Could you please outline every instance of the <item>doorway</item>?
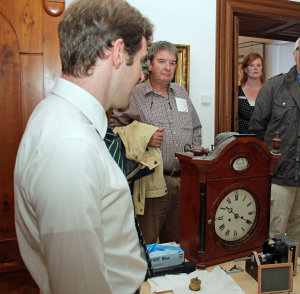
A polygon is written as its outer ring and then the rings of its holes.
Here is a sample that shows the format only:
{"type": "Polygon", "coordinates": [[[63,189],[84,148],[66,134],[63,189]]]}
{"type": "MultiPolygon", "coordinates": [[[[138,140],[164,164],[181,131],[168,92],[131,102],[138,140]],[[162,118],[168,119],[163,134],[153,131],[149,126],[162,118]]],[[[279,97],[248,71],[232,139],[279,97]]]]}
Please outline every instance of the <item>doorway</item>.
{"type": "Polygon", "coordinates": [[[231,131],[236,131],[237,123],[237,106],[236,91],[238,75],[238,35],[261,38],[295,42],[299,36],[300,28],[300,3],[284,0],[245,0],[241,1],[231,0],[217,0],[216,65],[215,98],[215,135],[222,132],[231,131]]]}

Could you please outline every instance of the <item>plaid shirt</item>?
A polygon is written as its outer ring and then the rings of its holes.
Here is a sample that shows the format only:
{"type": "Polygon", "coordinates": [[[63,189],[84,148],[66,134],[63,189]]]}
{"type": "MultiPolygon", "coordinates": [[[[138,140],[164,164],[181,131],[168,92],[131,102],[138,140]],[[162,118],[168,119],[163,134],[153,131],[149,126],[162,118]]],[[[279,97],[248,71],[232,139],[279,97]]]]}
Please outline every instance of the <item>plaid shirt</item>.
{"type": "Polygon", "coordinates": [[[160,127],[165,127],[163,140],[160,148],[162,152],[164,171],[172,171],[180,169],[179,161],[175,156],[175,152],[183,152],[185,144],[189,144],[192,146],[201,146],[201,131],[202,127],[199,118],[185,89],[181,86],[175,83],[170,83],[167,97],[164,97],[157,92],[153,90],[149,80],[144,83],[137,85],[132,92],[131,103],[130,107],[124,112],[113,110],[109,125],[112,127],[126,125],[130,123],[134,120],[160,127]],[[188,111],[178,111],[176,97],[184,99],[186,102],[188,111]]]}

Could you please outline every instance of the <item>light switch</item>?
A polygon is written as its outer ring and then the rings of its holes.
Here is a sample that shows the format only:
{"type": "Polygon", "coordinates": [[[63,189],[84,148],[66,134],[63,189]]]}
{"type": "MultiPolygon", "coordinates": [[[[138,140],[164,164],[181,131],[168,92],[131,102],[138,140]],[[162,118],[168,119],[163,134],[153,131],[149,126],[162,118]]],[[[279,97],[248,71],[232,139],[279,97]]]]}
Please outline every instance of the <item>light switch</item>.
{"type": "Polygon", "coordinates": [[[204,104],[210,104],[211,100],[211,96],[208,94],[202,94],[201,97],[201,103],[204,104]]]}

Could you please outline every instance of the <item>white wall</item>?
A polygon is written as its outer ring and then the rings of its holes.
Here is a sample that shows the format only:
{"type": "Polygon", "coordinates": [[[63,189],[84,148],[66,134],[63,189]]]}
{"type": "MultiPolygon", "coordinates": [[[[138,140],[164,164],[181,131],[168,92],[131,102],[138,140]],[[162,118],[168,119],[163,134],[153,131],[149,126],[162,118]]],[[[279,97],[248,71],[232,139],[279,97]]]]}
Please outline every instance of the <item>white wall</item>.
{"type": "Polygon", "coordinates": [[[215,84],[215,50],[216,28],[216,1],[196,0],[185,0],[187,1],[177,0],[168,1],[162,0],[127,0],[130,4],[138,9],[146,16],[147,16],[154,25],[154,41],[166,40],[176,44],[181,44],[190,45],[190,96],[200,118],[202,125],[203,140],[202,145],[209,148],[214,141],[214,112],[215,106],[214,102],[215,84]],[[210,103],[201,104],[201,95],[210,95],[210,103]]]}
{"type": "MultiPolygon", "coordinates": [[[[178,44],[183,44],[190,45],[190,95],[194,105],[199,115],[203,128],[203,147],[209,147],[214,141],[215,75],[215,55],[216,23],[216,1],[212,0],[142,0],[126,0],[133,6],[140,10],[143,14],[147,16],[155,26],[154,41],[165,40],[178,44]],[[209,95],[210,99],[210,103],[201,103],[201,95],[209,95]]],[[[269,77],[282,72],[287,72],[293,62],[290,45],[277,44],[266,49],[269,52],[267,57],[272,65],[266,76],[269,77]]],[[[73,0],[65,0],[67,7],[73,0]]],[[[292,0],[295,2],[300,2],[300,0],[292,0]]]]}
{"type": "Polygon", "coordinates": [[[294,47],[294,43],[281,41],[274,41],[273,44],[266,45],[265,51],[266,55],[266,63],[268,64],[266,74],[266,78],[270,78],[271,77],[279,74],[288,72],[293,65],[295,65],[295,62],[293,54],[294,47]]]}
{"type": "MultiPolygon", "coordinates": [[[[216,28],[216,1],[210,0],[188,0],[184,1],[180,0],[150,0],[128,0],[128,3],[140,10],[142,14],[148,17],[155,27],[154,37],[154,41],[166,40],[176,44],[190,45],[190,96],[200,118],[202,125],[203,140],[202,145],[209,148],[214,141],[214,114],[215,72],[215,50],[216,28]],[[210,103],[201,104],[201,95],[205,94],[210,96],[210,103]]],[[[73,1],[66,0],[66,7],[73,1]]]]}

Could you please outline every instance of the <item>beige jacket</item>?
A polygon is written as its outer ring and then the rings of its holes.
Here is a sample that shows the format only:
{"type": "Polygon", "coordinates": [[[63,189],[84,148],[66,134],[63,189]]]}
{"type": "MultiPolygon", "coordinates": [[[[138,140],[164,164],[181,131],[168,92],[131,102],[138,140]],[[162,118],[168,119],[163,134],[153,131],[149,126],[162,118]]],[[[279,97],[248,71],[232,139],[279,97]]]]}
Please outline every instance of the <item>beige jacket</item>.
{"type": "Polygon", "coordinates": [[[136,172],[143,168],[147,167],[151,169],[155,168],[155,172],[139,179],[134,182],[133,199],[136,215],[144,215],[145,198],[150,198],[161,197],[167,194],[167,189],[163,173],[163,162],[161,152],[159,148],[146,147],[148,144],[152,136],[158,129],[158,127],[142,123],[134,120],[132,123],[126,126],[118,127],[113,128],[114,133],[119,135],[125,147],[126,153],[126,158],[136,161],[140,165],[126,178],[131,178],[136,172]]]}

